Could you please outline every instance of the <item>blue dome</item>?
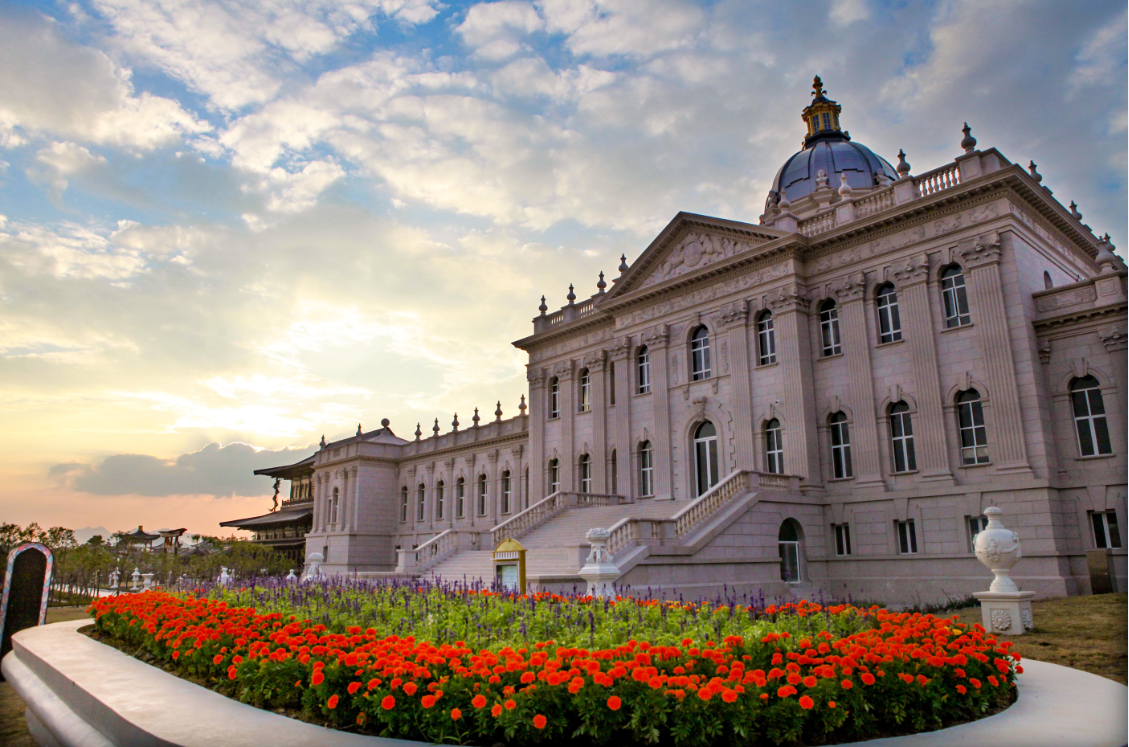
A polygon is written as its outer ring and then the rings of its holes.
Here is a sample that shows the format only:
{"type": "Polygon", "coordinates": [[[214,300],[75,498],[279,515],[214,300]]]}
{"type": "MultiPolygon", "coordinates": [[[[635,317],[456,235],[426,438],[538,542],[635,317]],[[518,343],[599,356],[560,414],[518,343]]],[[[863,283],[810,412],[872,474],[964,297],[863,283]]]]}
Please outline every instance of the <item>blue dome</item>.
{"type": "Polygon", "coordinates": [[[846,173],[848,184],[855,189],[870,189],[875,187],[877,174],[883,173],[893,182],[899,176],[891,164],[861,144],[850,142],[845,135],[834,133],[837,137],[820,138],[787,160],[776,175],[771,190],[778,194],[785,195],[789,201],[795,201],[812,193],[817,189],[816,177],[821,169],[828,175],[828,188],[837,189],[840,183],[840,174],[846,173]]]}

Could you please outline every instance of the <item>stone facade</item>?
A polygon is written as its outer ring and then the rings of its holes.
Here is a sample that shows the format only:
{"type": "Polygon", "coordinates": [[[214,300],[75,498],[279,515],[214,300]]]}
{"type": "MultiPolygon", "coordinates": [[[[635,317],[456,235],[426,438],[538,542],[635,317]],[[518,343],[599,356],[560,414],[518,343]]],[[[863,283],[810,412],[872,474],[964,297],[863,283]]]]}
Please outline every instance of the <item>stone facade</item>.
{"type": "MultiPolygon", "coordinates": [[[[1038,173],[1011,163],[995,149],[980,151],[966,131],[963,155],[939,169],[913,177],[903,159],[892,182],[884,169],[867,188],[823,171],[800,200],[774,190],[758,225],[681,213],[605,291],[534,319],[534,334],[513,343],[528,353],[528,413],[470,427],[407,442],[385,429],[322,447],[314,459],[314,522],[306,552],[325,552],[328,572],[424,573],[503,538],[543,530],[588,506],[621,507],[609,546],[629,585],[694,596],[728,587],[771,596],[798,594],[909,603],[963,595],[984,588],[987,576],[972,552],[973,526],[987,506],[1000,506],[1026,552],[1014,575],[1020,586],[1046,596],[1088,593],[1086,551],[1110,545],[1117,587],[1125,589],[1126,563],[1123,534],[1126,518],[1126,271],[1104,242],[1040,185],[1038,173]],[[1103,406],[1110,447],[1081,443],[1072,386],[1103,406]],[[798,571],[782,571],[785,521],[797,534],[798,571]],[[339,496],[335,521],[329,514],[333,491],[339,496]]],[[[546,588],[567,587],[584,556],[582,547],[554,573],[529,579],[546,588]]]]}

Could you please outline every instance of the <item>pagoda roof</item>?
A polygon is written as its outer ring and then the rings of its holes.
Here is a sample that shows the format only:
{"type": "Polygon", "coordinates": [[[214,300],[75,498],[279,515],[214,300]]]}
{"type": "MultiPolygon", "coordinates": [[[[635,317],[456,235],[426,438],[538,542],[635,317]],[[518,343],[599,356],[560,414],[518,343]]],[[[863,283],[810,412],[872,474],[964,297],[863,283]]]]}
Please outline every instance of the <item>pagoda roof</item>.
{"type": "Polygon", "coordinates": [[[312,473],[315,458],[314,454],[300,461],[289,465],[267,468],[255,470],[253,474],[258,475],[262,475],[284,479],[292,479],[302,477],[312,473]]]}
{"type": "Polygon", "coordinates": [[[220,527],[232,527],[244,529],[255,529],[268,526],[296,524],[313,515],[313,506],[307,505],[306,507],[285,509],[259,516],[236,520],[221,522],[220,527]]]}
{"type": "Polygon", "coordinates": [[[128,538],[132,541],[143,542],[152,542],[161,539],[161,535],[145,532],[140,525],[138,529],[130,532],[122,532],[121,534],[124,538],[128,538]]]}

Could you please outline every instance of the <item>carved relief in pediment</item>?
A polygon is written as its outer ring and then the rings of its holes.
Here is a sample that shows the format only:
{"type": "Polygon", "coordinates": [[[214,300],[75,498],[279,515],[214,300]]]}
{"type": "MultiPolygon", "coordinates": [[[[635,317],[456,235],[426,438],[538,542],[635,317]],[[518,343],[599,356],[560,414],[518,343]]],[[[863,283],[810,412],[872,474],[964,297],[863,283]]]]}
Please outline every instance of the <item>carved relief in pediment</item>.
{"type": "Polygon", "coordinates": [[[643,281],[640,287],[644,287],[676,277],[753,248],[757,243],[736,240],[700,232],[688,232],[676,245],[654,272],[643,281]]]}

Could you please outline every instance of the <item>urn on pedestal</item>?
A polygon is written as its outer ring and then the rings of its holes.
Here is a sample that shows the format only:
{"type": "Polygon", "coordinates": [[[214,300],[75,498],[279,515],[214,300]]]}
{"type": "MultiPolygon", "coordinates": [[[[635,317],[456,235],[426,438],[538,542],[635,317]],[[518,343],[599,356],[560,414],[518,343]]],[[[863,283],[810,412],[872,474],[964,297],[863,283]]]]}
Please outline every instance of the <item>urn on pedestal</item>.
{"type": "Polygon", "coordinates": [[[976,556],[995,575],[989,591],[972,594],[981,602],[984,628],[990,633],[1000,635],[1021,635],[1034,627],[1030,601],[1036,594],[1031,591],[1020,591],[1010,576],[1011,570],[1022,556],[1018,533],[1004,527],[1000,518],[1003,512],[1000,508],[990,507],[984,512],[988,519],[988,526],[976,535],[974,545],[976,556]]]}

